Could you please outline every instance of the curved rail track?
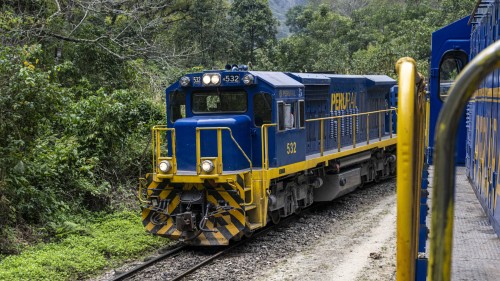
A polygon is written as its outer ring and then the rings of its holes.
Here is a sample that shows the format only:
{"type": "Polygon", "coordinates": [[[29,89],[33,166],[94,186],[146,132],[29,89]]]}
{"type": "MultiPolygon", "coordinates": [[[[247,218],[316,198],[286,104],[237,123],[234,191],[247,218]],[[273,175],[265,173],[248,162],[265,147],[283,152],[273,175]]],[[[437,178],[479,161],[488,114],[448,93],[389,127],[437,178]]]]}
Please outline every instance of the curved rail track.
{"type": "MultiPolygon", "coordinates": [[[[266,234],[280,225],[285,224],[295,219],[297,219],[298,215],[293,215],[281,220],[281,223],[271,225],[255,232],[252,236],[234,243],[197,263],[193,266],[172,278],[173,279],[168,278],[165,280],[176,281],[181,280],[202,267],[210,263],[216,259],[228,253],[234,249],[243,245],[253,240],[266,234]]],[[[112,281],[118,281],[125,280],[130,277],[132,277],[143,270],[167,258],[175,255],[191,247],[188,245],[181,245],[164,253],[159,256],[129,270],[112,279],[112,281]]],[[[311,208],[303,209],[303,212],[309,211],[311,208]]],[[[316,204],[316,207],[320,205],[316,204]]]]}

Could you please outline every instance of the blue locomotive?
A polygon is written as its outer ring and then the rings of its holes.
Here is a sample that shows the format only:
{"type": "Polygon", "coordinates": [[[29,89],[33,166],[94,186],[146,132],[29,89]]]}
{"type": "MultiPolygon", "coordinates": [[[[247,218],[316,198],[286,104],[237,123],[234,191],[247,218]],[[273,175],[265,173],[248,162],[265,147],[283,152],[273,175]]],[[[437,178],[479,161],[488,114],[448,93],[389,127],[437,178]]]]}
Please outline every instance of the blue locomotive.
{"type": "MultiPolygon", "coordinates": [[[[500,135],[498,131],[500,73],[498,69],[488,76],[481,84],[468,104],[466,113],[462,118],[459,128],[457,142],[457,154],[456,158],[458,163],[465,163],[467,175],[473,186],[477,196],[490,220],[496,232],[500,237],[500,199],[500,184],[497,179],[500,172],[499,154],[500,150],[498,139],[500,135]]],[[[498,1],[478,1],[471,16],[464,18],[445,27],[433,33],[432,42],[431,75],[430,83],[431,103],[430,140],[432,148],[434,137],[434,129],[440,109],[446,99],[448,90],[459,72],[463,69],[465,65],[484,49],[499,39],[500,17],[500,6],[498,1]]]]}
{"type": "Polygon", "coordinates": [[[330,201],[366,183],[393,176],[395,172],[395,126],[394,89],[395,81],[389,77],[373,75],[364,76],[328,74],[249,71],[247,67],[234,65],[222,70],[213,70],[185,75],[166,89],[167,113],[166,125],[153,127],[153,171],[141,180],[140,200],[144,203],[142,216],[144,227],[151,233],[195,245],[227,245],[231,239],[236,240],[271,222],[277,223],[281,218],[297,212],[317,201],[330,201]]]}

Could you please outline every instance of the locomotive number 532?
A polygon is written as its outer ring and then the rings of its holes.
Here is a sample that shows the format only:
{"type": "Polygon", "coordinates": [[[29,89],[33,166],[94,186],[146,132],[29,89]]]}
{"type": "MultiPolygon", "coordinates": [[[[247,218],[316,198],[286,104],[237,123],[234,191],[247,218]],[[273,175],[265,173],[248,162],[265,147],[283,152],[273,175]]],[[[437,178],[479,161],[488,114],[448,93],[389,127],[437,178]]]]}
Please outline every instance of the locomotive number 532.
{"type": "Polygon", "coordinates": [[[296,152],[296,142],[289,142],[291,143],[287,143],[287,154],[295,154],[296,152]]]}

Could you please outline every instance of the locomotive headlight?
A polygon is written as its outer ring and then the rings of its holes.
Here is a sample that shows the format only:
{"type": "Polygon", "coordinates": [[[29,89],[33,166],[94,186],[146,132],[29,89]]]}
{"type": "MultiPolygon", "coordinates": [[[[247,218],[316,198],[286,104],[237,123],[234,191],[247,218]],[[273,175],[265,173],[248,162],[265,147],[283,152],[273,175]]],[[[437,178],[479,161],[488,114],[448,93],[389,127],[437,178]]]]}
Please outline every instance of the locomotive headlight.
{"type": "Polygon", "coordinates": [[[243,82],[246,86],[247,85],[253,84],[254,80],[254,76],[251,74],[246,74],[243,78],[243,82]]]}
{"type": "Polygon", "coordinates": [[[220,84],[221,80],[221,75],[218,73],[207,73],[203,75],[202,80],[204,86],[217,86],[220,84]]]}
{"type": "Polygon", "coordinates": [[[186,76],[183,76],[180,80],[180,85],[184,87],[188,86],[190,82],[190,78],[186,76]]]}
{"type": "Polygon", "coordinates": [[[213,171],[214,169],[214,165],[212,161],[210,160],[204,160],[201,164],[201,168],[205,173],[209,173],[213,171]]]}
{"type": "Polygon", "coordinates": [[[220,83],[220,76],[219,74],[215,74],[211,76],[211,80],[212,84],[217,85],[220,83]]]}
{"type": "Polygon", "coordinates": [[[166,173],[171,169],[171,165],[168,161],[164,160],[159,163],[159,168],[161,172],[166,173]]]}
{"type": "Polygon", "coordinates": [[[209,85],[211,81],[211,76],[208,74],[204,74],[202,80],[204,85],[209,85]]]}

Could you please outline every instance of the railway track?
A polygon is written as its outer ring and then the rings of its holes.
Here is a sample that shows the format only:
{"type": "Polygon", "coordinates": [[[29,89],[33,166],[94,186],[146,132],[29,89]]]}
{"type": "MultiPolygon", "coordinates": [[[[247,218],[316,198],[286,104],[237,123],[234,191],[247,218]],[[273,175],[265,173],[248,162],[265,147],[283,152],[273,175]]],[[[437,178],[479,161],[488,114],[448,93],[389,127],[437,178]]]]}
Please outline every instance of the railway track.
{"type": "MultiPolygon", "coordinates": [[[[218,261],[222,257],[229,254],[238,256],[239,249],[246,248],[244,251],[251,261],[255,261],[259,254],[254,255],[264,249],[269,249],[274,254],[266,253],[265,256],[275,260],[290,252],[296,252],[302,243],[293,242],[298,240],[307,242],[320,240],[328,225],[338,224],[342,217],[347,219],[358,211],[360,207],[370,202],[375,202],[384,196],[393,194],[393,188],[376,187],[379,185],[362,188],[355,192],[333,201],[314,205],[302,211],[299,215],[295,215],[282,219],[279,224],[273,224],[261,230],[257,231],[250,237],[222,248],[197,248],[185,245],[180,245],[151,260],[115,277],[111,280],[187,280],[191,278],[197,278],[205,280],[217,280],[218,277],[203,273],[208,265],[218,261]],[[262,240],[257,244],[251,242],[256,240],[262,240]],[[297,223],[289,224],[295,220],[297,223]]],[[[232,260],[233,265],[217,265],[222,268],[238,268],[243,271],[246,265],[250,265],[248,260],[237,265],[238,261],[232,260]]],[[[262,257],[259,262],[261,267],[265,267],[266,258],[262,257]]],[[[227,278],[231,279],[230,271],[220,278],[227,278]]],[[[391,180],[381,184],[381,186],[391,185],[391,180]]],[[[255,271],[254,265],[249,266],[251,272],[255,271]]],[[[240,270],[237,276],[243,275],[240,270]]],[[[218,275],[223,271],[216,271],[218,275]]],[[[307,244],[310,248],[313,244],[307,244]]]]}
{"type": "MultiPolygon", "coordinates": [[[[276,224],[272,224],[260,230],[257,230],[251,237],[245,238],[228,246],[205,258],[200,261],[196,262],[194,266],[192,266],[171,278],[166,277],[164,280],[175,281],[182,280],[197,270],[208,264],[209,264],[218,258],[247,243],[255,239],[266,235],[280,225],[286,224],[294,220],[298,219],[299,215],[292,215],[292,216],[282,219],[280,223],[276,224]]],[[[117,281],[126,280],[135,276],[145,269],[170,257],[179,255],[181,252],[192,248],[191,246],[182,244],[168,251],[144,263],[133,268],[132,269],[117,276],[110,280],[117,281]]],[[[301,212],[308,212],[310,208],[306,208],[301,212]]]]}
{"type": "Polygon", "coordinates": [[[189,246],[185,245],[181,245],[164,253],[159,256],[152,259],[142,264],[135,267],[128,271],[123,273],[116,277],[111,280],[113,281],[117,281],[124,280],[129,277],[130,277],[144,269],[166,258],[174,255],[187,248],[189,246]]]}

